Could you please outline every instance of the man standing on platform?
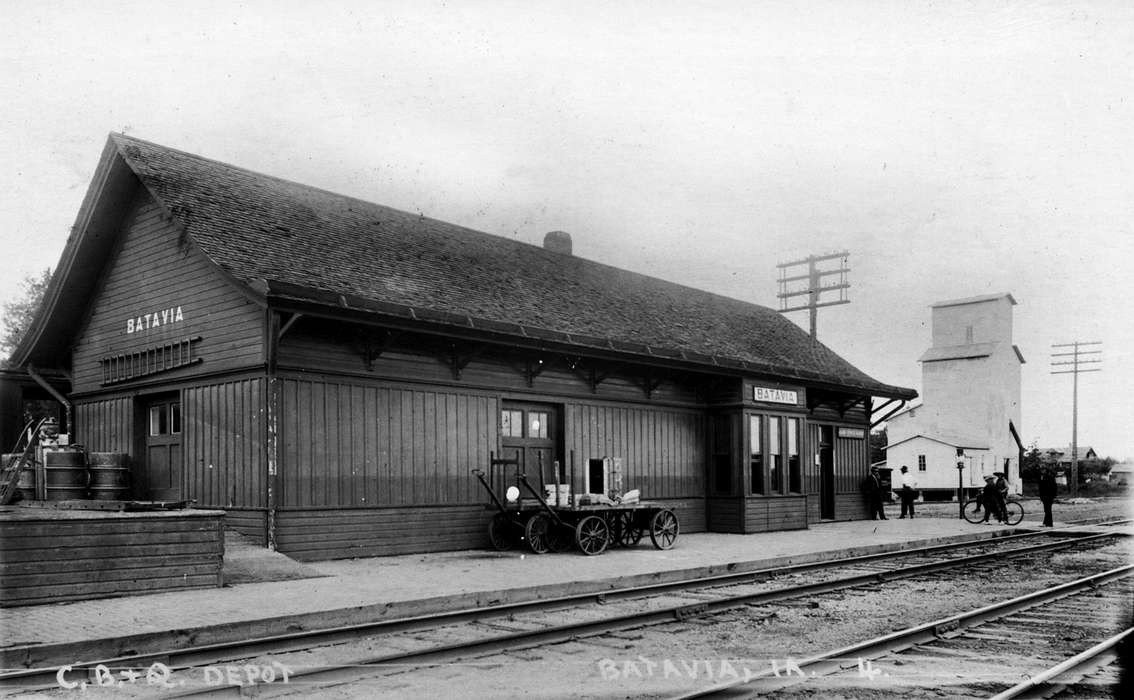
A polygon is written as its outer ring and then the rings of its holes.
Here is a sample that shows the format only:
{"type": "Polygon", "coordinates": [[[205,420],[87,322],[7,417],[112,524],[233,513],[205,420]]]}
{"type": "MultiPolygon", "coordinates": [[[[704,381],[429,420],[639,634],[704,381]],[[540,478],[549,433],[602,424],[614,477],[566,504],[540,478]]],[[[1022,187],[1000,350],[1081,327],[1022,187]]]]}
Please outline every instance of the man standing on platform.
{"type": "Polygon", "coordinates": [[[1053,521],[1052,506],[1056,496],[1057,490],[1057,483],[1053,471],[1049,468],[1044,468],[1041,473],[1039,484],[1039,496],[1044,508],[1044,515],[1043,526],[1048,527],[1053,527],[1053,521]]]}
{"type": "Polygon", "coordinates": [[[885,520],[887,519],[884,512],[882,498],[882,487],[877,467],[871,467],[869,474],[864,483],[864,489],[867,496],[871,519],[885,520]]]}
{"type": "Polygon", "coordinates": [[[900,469],[900,489],[899,494],[901,502],[901,510],[900,519],[907,518],[907,512],[910,519],[914,518],[914,502],[916,498],[916,482],[910,473],[907,466],[903,465],[900,469]]]}

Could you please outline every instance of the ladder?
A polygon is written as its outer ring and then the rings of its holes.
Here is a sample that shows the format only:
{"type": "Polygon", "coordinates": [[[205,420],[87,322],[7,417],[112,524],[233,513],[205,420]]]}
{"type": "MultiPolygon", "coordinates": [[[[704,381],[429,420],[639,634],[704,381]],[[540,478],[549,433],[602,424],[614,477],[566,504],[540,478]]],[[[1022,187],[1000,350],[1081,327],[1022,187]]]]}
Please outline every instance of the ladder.
{"type": "Polygon", "coordinates": [[[17,486],[21,470],[28,464],[34,463],[35,449],[38,443],[41,428],[49,419],[44,419],[37,421],[31,421],[26,425],[16,446],[13,450],[14,456],[3,465],[3,470],[0,474],[0,506],[10,504],[17,490],[17,486]]]}

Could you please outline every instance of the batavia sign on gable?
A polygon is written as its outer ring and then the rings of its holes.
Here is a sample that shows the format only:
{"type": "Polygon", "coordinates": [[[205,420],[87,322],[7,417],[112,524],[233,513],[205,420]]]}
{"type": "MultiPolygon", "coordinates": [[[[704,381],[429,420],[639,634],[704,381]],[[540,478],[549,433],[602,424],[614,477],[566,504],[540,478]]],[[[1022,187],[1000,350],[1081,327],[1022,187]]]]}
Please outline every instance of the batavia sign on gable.
{"type": "Polygon", "coordinates": [[[130,334],[184,321],[182,308],[178,306],[163,309],[158,312],[148,313],[127,319],[126,324],[126,333],[130,334]]]}

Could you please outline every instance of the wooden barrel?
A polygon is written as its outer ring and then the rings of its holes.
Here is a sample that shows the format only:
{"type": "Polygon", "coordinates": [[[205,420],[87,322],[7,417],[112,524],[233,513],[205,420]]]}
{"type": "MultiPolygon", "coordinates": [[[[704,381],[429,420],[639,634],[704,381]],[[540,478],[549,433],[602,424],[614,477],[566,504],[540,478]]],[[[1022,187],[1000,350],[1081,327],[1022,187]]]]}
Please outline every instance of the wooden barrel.
{"type": "Polygon", "coordinates": [[[131,477],[129,465],[129,457],[126,453],[106,452],[89,452],[87,456],[87,464],[90,477],[90,497],[95,500],[127,500],[130,492],[131,477]]]}
{"type": "MultiPolygon", "coordinates": [[[[35,500],[36,496],[36,476],[33,462],[29,461],[20,470],[17,485],[17,490],[21,496],[21,500],[35,500]]],[[[9,464],[22,456],[22,453],[5,453],[0,456],[0,466],[7,468],[9,464]]]]}
{"type": "Polygon", "coordinates": [[[46,495],[46,499],[50,501],[86,499],[89,477],[86,466],[85,453],[80,449],[69,449],[49,450],[45,449],[43,453],[46,495]]]}

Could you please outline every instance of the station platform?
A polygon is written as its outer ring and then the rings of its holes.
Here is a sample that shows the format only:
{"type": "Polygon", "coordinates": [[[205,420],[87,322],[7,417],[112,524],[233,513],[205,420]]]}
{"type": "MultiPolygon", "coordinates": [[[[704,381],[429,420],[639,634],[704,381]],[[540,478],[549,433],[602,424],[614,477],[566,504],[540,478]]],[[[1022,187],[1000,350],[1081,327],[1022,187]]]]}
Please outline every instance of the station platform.
{"type": "Polygon", "coordinates": [[[902,520],[892,517],[885,521],[856,521],[813,524],[809,529],[744,535],[707,533],[681,534],[672,550],[656,550],[647,537],[636,547],[614,549],[589,558],[576,552],[536,555],[521,549],[505,552],[477,550],[303,563],[243,542],[235,535],[226,540],[224,587],[0,609],[0,668],[7,670],[50,667],[111,658],[128,653],[157,653],[199,644],[218,643],[255,636],[318,629],[582,593],[594,593],[649,583],[660,583],[694,575],[711,575],[889,551],[954,541],[990,538],[1012,531],[1030,530],[1040,523],[1026,521],[1015,527],[974,525],[955,518],[929,517],[902,520]]]}

